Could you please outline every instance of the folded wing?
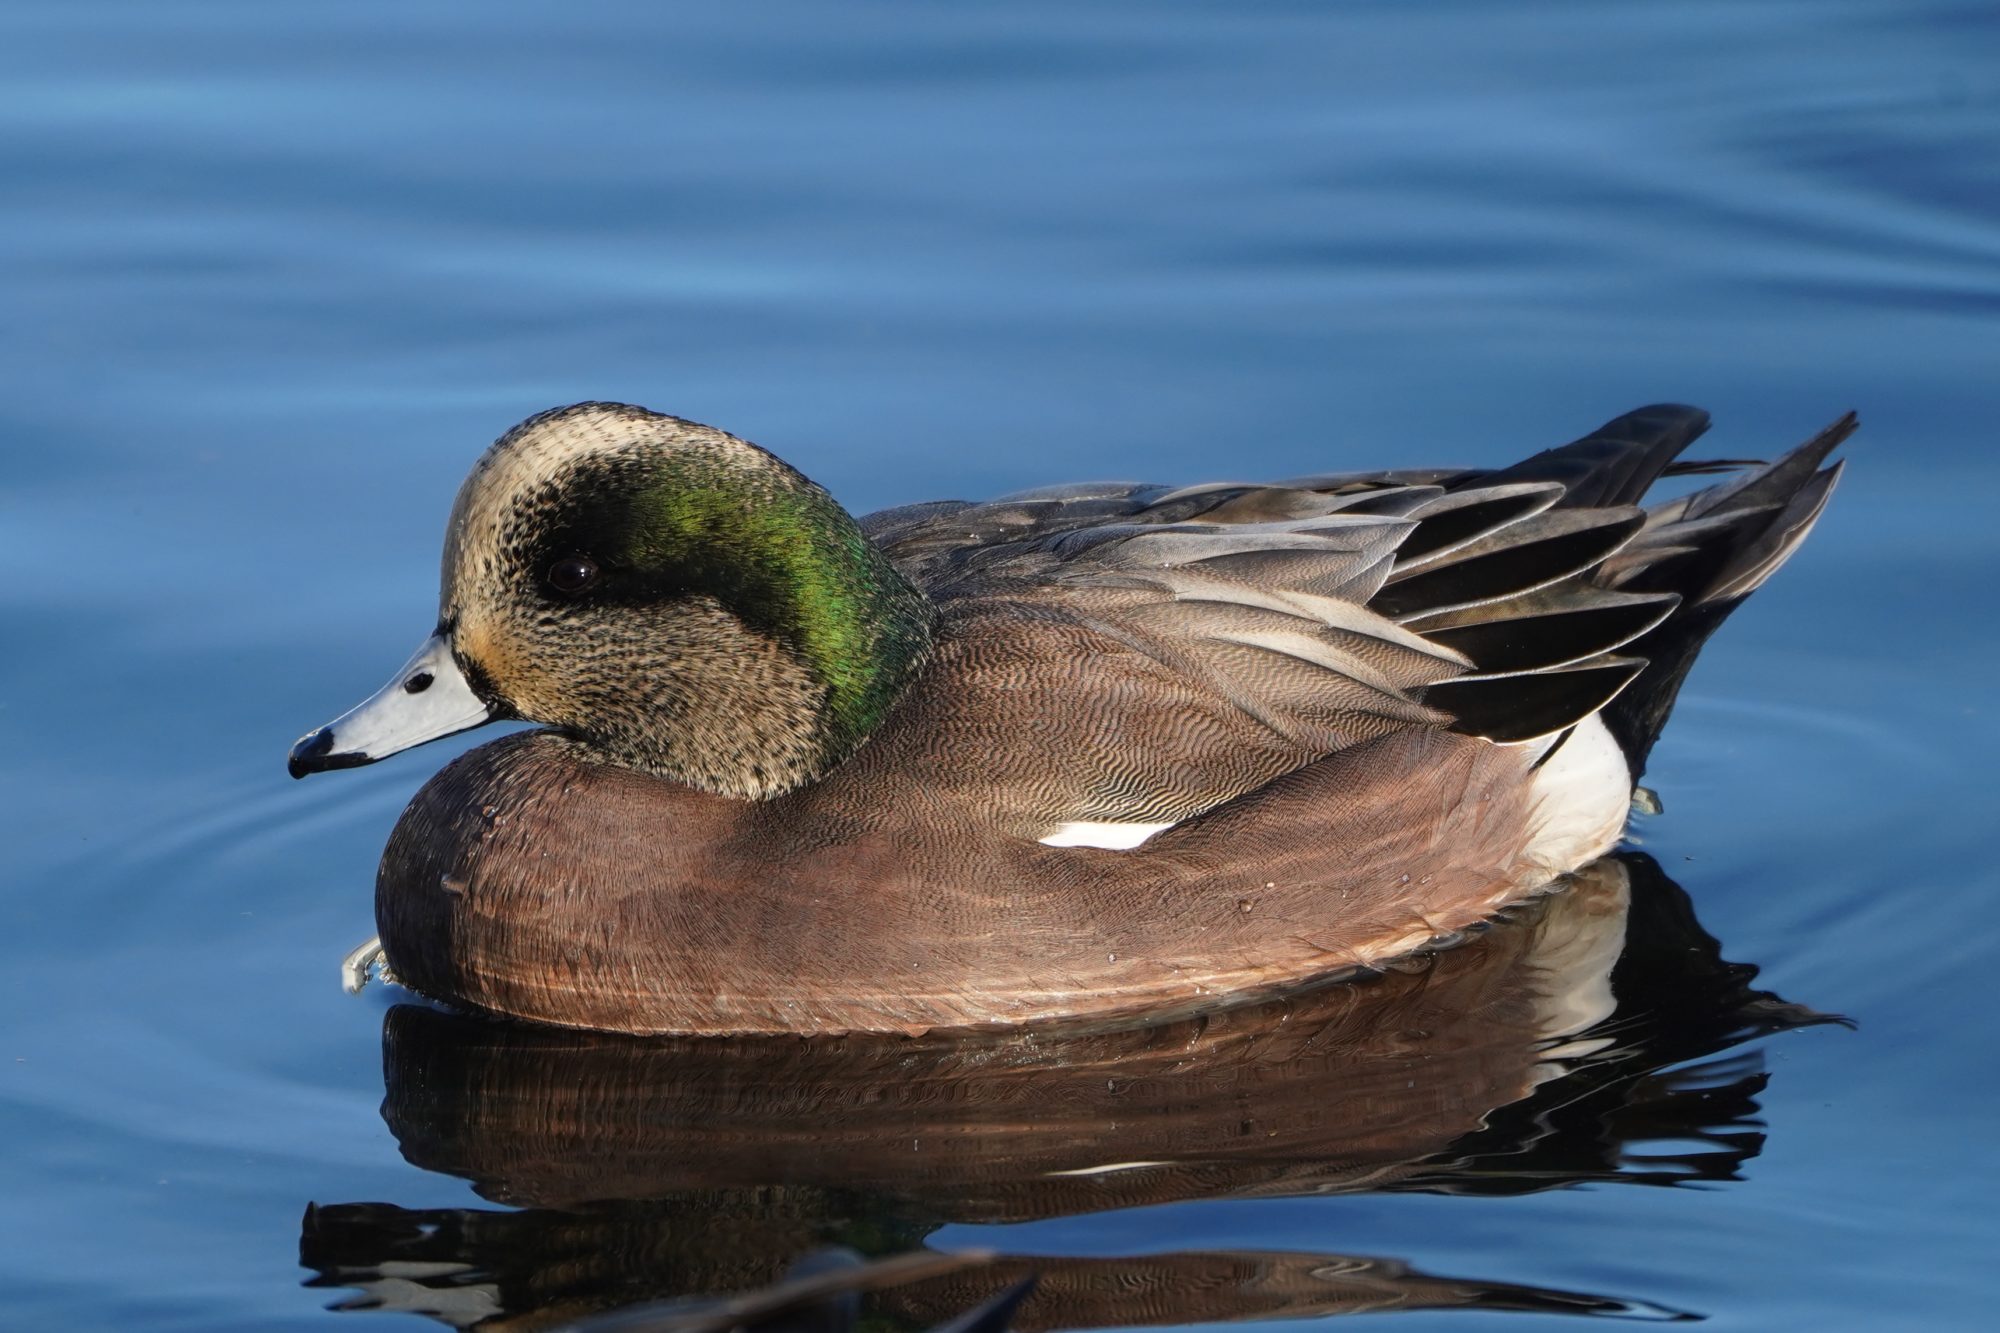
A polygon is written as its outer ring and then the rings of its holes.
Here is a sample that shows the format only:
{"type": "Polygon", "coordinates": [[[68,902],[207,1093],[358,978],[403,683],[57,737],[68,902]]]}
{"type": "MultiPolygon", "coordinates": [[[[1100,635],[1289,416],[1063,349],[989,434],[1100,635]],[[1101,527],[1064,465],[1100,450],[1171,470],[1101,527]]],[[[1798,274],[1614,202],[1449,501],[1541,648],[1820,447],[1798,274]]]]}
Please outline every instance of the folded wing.
{"type": "MultiPolygon", "coordinates": [[[[862,521],[902,570],[947,608],[1011,602],[1084,628],[1109,651],[1141,653],[1269,731],[1294,765],[1401,727],[1443,727],[1506,743],[1549,737],[1601,711],[1637,771],[1702,640],[1797,547],[1823,506],[1839,472],[1820,463],[1854,427],[1851,416],[1772,465],[1751,467],[1710,488],[1643,510],[1638,503],[1660,477],[1749,466],[1675,462],[1708,425],[1707,413],[1670,404],[1628,413],[1577,441],[1497,471],[1415,470],[1308,477],[1277,485],[1218,483],[1179,488],[1121,483],[1038,490],[979,504],[948,502],[884,511],[862,521]]],[[[1188,756],[1189,800],[1168,802],[1177,815],[1238,793],[1206,779],[1200,753],[1188,756]]]]}

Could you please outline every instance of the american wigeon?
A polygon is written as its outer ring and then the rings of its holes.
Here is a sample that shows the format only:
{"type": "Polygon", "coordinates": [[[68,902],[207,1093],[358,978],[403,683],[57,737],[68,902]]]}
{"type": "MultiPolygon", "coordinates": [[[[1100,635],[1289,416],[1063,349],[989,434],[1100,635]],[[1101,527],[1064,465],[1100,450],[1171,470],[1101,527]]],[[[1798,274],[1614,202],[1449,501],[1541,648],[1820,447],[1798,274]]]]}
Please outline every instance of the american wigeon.
{"type": "Polygon", "coordinates": [[[1088,485],[849,516],[825,491],[764,450],[713,428],[629,406],[591,402],[531,417],[488,449],[460,491],[447,528],[437,630],[389,686],[291,751],[293,775],[360,764],[496,718],[545,724],[463,755],[416,795],[391,836],[377,879],[377,919],[384,960],[404,985],[468,1008],[547,1023],[637,1033],[901,1032],[1176,1013],[1381,962],[1451,939],[1604,853],[1620,837],[1636,778],[1698,648],[1723,618],[1788,558],[1820,514],[1840,470],[1821,463],[1856,426],[1851,414],[1771,465],[1675,464],[1709,419],[1692,407],[1650,406],[1509,468],[1333,474],[1268,485],[1088,485]],[[1661,476],[1721,470],[1728,479],[1648,509],[1637,503],[1661,476]]]}
{"type": "Polygon", "coordinates": [[[915,1037],[679,1039],[565,1031],[397,1003],[384,1015],[382,1118],[413,1167],[464,1177],[480,1197],[507,1206],[408,1210],[374,1201],[309,1208],[299,1256],[321,1279],[462,1326],[541,1328],[598,1308],[773,1282],[799,1250],[822,1243],[908,1248],[955,1244],[952,1227],[983,1226],[1007,1251],[995,1272],[932,1280],[870,1303],[887,1326],[923,1328],[1013,1277],[1038,1271],[1043,1283],[1021,1319],[1024,1329],[1210,1323],[1438,1306],[1636,1313],[1616,1300],[1451,1279],[1397,1262],[1324,1252],[1205,1248],[1082,1260],[1036,1251],[1039,1219],[1203,1201],[1403,1191],[1508,1194],[1589,1184],[1718,1182],[1738,1179],[1764,1139],[1751,1130],[1768,1073],[1757,1054],[1710,1058],[1745,1041],[1828,1018],[1754,987],[1755,967],[1726,960],[1683,893],[1643,854],[1621,852],[1593,861],[1555,893],[1513,908],[1460,947],[1395,963],[1375,975],[1147,1026],[1060,1031],[1039,1027],[915,1037]]]}

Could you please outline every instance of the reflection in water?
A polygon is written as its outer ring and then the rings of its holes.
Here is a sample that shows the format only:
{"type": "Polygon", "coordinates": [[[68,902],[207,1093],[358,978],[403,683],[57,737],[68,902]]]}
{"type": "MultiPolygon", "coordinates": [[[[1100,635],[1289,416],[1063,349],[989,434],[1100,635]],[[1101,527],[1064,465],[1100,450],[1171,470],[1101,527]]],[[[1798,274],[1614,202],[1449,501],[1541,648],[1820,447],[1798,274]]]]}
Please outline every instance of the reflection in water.
{"type": "MultiPolygon", "coordinates": [[[[363,1289],[346,1307],[418,1310],[460,1327],[538,1326],[644,1301],[757,1288],[779,1280],[795,1256],[831,1242],[874,1256],[911,1249],[944,1224],[1008,1222],[1185,1200],[1361,1191],[1525,1192],[1591,1180],[1660,1184],[1729,1180],[1763,1142],[1753,1117],[1765,1077],[1757,1052],[1714,1058],[1728,1046],[1823,1017],[1749,987],[1756,969],[1724,962],[1682,893],[1648,857],[1622,854],[1585,869],[1566,891],[1519,910],[1465,945],[1366,980],[1140,1030],[1015,1033],[970,1040],[650,1040],[503,1026],[410,1004],[391,1010],[385,1027],[386,1118],[412,1164],[470,1179],[483,1196],[524,1210],[415,1210],[361,1203],[310,1208],[300,1249],[315,1284],[363,1289]]],[[[1027,1255],[870,1294],[869,1313],[915,1328],[940,1322],[1032,1270],[1042,1279],[1017,1321],[1025,1329],[1269,1318],[1443,1307],[1663,1315],[1671,1312],[1611,1298],[1424,1274],[1397,1260],[1285,1252],[1209,1251],[1099,1260],[1027,1255]]]]}

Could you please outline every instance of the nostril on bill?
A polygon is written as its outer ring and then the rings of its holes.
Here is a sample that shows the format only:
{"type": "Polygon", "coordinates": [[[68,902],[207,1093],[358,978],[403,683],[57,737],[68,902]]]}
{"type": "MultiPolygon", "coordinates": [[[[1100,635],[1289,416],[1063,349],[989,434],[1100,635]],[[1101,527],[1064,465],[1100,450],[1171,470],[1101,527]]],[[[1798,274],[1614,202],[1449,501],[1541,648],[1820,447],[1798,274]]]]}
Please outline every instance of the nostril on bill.
{"type": "Polygon", "coordinates": [[[433,673],[426,671],[418,671],[405,680],[402,687],[405,692],[412,695],[421,693],[430,687],[434,679],[433,673]]]}

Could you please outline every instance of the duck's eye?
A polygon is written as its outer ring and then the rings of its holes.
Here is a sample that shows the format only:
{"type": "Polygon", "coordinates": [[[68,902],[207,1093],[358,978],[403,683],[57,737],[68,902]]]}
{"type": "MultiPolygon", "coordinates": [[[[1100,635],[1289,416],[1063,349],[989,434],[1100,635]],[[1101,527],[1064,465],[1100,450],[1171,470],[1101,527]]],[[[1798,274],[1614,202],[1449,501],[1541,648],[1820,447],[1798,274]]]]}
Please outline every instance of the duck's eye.
{"type": "Polygon", "coordinates": [[[595,585],[600,576],[600,569],[596,562],[586,555],[574,554],[557,559],[551,566],[547,574],[548,584],[559,592],[569,595],[580,594],[595,585]]]}

